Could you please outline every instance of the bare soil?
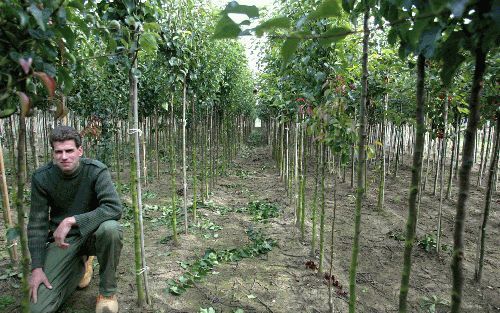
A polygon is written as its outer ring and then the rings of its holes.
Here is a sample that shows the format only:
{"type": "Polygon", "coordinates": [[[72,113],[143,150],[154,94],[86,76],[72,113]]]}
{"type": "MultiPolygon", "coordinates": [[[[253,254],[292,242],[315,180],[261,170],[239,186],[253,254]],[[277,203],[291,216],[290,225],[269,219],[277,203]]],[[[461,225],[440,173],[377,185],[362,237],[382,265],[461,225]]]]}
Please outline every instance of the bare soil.
{"type": "MultiPolygon", "coordinates": [[[[223,228],[215,232],[204,229],[190,229],[190,234],[180,236],[180,245],[175,247],[170,239],[171,229],[159,210],[145,208],[145,245],[152,305],[145,308],[137,308],[136,301],[133,238],[133,226],[130,220],[121,220],[125,227],[124,247],[119,267],[119,294],[120,312],[195,312],[212,307],[217,312],[234,312],[238,309],[249,312],[328,312],[328,288],[322,273],[318,274],[305,265],[309,260],[318,263],[318,251],[310,257],[311,223],[307,221],[305,239],[301,238],[300,230],[295,226],[294,209],[290,202],[268,147],[244,148],[226,175],[219,178],[210,197],[213,204],[234,208],[242,207],[255,200],[273,203],[282,209],[282,214],[266,223],[255,222],[248,214],[232,212],[224,215],[210,208],[199,208],[200,220],[210,221],[223,228]],[[193,287],[178,297],[168,293],[168,279],[177,279],[184,271],[179,263],[201,258],[207,248],[226,249],[243,246],[249,242],[244,230],[253,227],[277,241],[278,245],[267,254],[230,263],[222,263],[193,287]]],[[[357,279],[357,312],[397,312],[404,242],[393,238],[404,233],[411,171],[409,165],[402,165],[397,177],[387,175],[385,210],[376,211],[378,180],[376,170],[369,171],[368,190],[362,212],[360,251],[357,279]]],[[[487,230],[486,249],[482,283],[478,284],[473,281],[475,252],[481,214],[484,204],[485,187],[472,187],[467,209],[465,236],[464,288],[462,312],[500,312],[500,238],[499,193],[493,195],[490,219],[487,230]]],[[[424,304],[424,297],[441,302],[449,302],[451,291],[450,248],[440,254],[415,246],[409,296],[411,312],[432,312],[424,304]]],[[[349,176],[346,182],[337,182],[337,207],[334,236],[333,275],[347,292],[353,233],[355,190],[350,187],[349,176]]],[[[439,195],[432,196],[432,179],[423,194],[417,232],[418,239],[436,233],[439,199],[439,195]]],[[[95,298],[98,291],[98,262],[89,288],[75,292],[58,313],[75,313],[94,312],[95,298]]],[[[19,312],[19,278],[13,276],[0,280],[0,312],[19,312]],[[16,303],[1,304],[9,295],[16,303]]],[[[145,187],[147,196],[146,204],[163,206],[168,203],[169,185],[166,170],[159,181],[145,187]]],[[[453,247],[453,230],[457,190],[453,189],[451,200],[444,200],[443,223],[443,243],[449,248],[453,247]]],[[[329,263],[330,232],[333,209],[333,176],[327,177],[325,257],[329,263]]],[[[333,290],[335,312],[348,312],[347,298],[336,294],[338,287],[333,290]]],[[[311,206],[314,189],[314,179],[312,173],[307,181],[308,211],[311,206]]],[[[0,275],[8,271],[8,258],[4,248],[0,256],[0,275]]],[[[448,312],[450,307],[445,304],[438,304],[435,312],[448,312]]],[[[5,227],[0,223],[0,230],[4,233],[5,227]]],[[[405,161],[410,162],[408,155],[405,161]]]]}

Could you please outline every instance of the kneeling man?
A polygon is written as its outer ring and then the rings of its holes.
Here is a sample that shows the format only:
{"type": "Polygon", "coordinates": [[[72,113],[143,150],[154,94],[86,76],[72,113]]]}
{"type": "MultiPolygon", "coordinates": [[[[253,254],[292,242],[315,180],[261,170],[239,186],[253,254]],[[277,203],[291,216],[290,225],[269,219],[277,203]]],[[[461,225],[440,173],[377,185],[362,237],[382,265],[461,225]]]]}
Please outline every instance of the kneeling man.
{"type": "Polygon", "coordinates": [[[28,230],[29,249],[31,254],[32,268],[30,281],[31,313],[46,313],[55,312],[78,287],[85,288],[89,283],[92,276],[92,256],[96,255],[100,266],[99,275],[99,294],[97,298],[96,312],[118,313],[116,273],[122,246],[122,229],[117,220],[121,218],[122,208],[121,203],[106,166],[99,161],[83,158],[82,137],[73,127],[59,126],[52,130],[50,138],[54,160],[44,166],[36,170],[32,177],[31,198],[31,209],[29,217],[28,230]]]}

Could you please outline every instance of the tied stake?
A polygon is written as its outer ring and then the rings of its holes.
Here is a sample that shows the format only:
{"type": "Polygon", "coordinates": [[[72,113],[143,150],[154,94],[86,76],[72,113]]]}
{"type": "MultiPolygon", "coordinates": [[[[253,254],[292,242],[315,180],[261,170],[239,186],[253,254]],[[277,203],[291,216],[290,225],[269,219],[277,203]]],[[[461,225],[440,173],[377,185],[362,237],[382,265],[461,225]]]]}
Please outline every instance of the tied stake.
{"type": "Polygon", "coordinates": [[[149,270],[149,267],[147,266],[143,268],[138,271],[137,271],[136,275],[138,275],[138,276],[143,274],[145,272],[149,270]]]}
{"type": "Polygon", "coordinates": [[[128,130],[128,134],[131,135],[137,133],[139,133],[139,136],[142,136],[142,132],[143,133],[141,129],[135,128],[130,129],[128,130]]]}

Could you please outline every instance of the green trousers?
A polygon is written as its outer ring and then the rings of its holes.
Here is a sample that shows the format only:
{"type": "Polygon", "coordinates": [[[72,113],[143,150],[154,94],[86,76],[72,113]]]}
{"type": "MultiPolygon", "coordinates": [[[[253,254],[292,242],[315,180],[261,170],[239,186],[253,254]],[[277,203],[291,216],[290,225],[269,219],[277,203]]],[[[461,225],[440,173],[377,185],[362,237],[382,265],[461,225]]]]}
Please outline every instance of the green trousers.
{"type": "Polygon", "coordinates": [[[67,238],[65,241],[71,245],[66,249],[62,249],[56,246],[55,243],[50,243],[47,248],[46,258],[43,269],[48,279],[52,286],[52,289],[47,289],[44,284],[39,285],[37,304],[31,303],[31,313],[48,313],[55,312],[76,289],[84,273],[84,263],[83,256],[96,255],[100,266],[99,275],[100,280],[99,287],[99,293],[105,296],[110,296],[115,294],[117,289],[116,276],[116,270],[118,265],[122,244],[122,238],[123,238],[121,225],[116,220],[109,220],[101,224],[94,234],[86,237],[76,236],[67,238]]]}

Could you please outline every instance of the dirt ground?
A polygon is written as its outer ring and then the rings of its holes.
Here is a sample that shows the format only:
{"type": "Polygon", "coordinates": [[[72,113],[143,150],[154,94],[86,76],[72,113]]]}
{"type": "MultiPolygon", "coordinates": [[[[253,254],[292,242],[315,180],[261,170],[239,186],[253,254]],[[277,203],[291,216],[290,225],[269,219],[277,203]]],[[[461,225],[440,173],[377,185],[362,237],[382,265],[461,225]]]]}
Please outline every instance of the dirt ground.
{"type": "MultiPolygon", "coordinates": [[[[124,247],[118,271],[120,312],[197,312],[211,307],[217,312],[236,312],[239,308],[245,312],[328,312],[328,289],[322,274],[318,275],[304,264],[309,261],[318,262],[318,252],[314,257],[310,256],[311,223],[307,222],[305,240],[301,240],[300,230],[296,227],[293,212],[274,162],[270,156],[270,147],[243,148],[226,176],[220,177],[210,197],[211,204],[234,208],[243,207],[255,200],[273,203],[281,209],[281,215],[267,223],[255,222],[248,214],[235,212],[224,214],[210,208],[199,208],[200,218],[223,228],[215,231],[201,227],[180,236],[180,245],[175,247],[170,239],[171,231],[160,211],[148,206],[145,210],[145,245],[152,305],[146,308],[137,308],[136,301],[132,221],[123,219],[125,227],[124,247]],[[168,291],[168,279],[178,278],[184,271],[181,263],[201,258],[207,248],[226,249],[243,246],[249,242],[244,230],[253,227],[276,241],[277,245],[268,253],[234,262],[222,263],[214,267],[213,271],[180,296],[171,295],[168,291]]],[[[396,239],[404,232],[407,215],[408,190],[411,174],[408,155],[397,177],[387,176],[385,211],[376,211],[377,195],[377,171],[369,171],[369,187],[362,211],[360,249],[357,282],[357,312],[397,312],[404,242],[396,239]]],[[[499,193],[493,194],[482,281],[480,285],[473,282],[475,250],[485,192],[484,188],[472,187],[468,206],[465,233],[465,285],[463,295],[463,312],[500,312],[500,238],[499,193]]],[[[432,312],[431,303],[449,302],[451,286],[450,251],[443,251],[440,255],[415,245],[409,297],[411,312],[432,312]],[[430,299],[425,305],[424,297],[430,299]]],[[[337,210],[334,235],[333,274],[344,290],[348,290],[354,215],[354,191],[348,182],[337,184],[337,210]]],[[[423,195],[420,209],[417,236],[423,238],[436,232],[439,196],[433,196],[428,187],[423,195]]],[[[58,313],[76,313],[93,312],[98,288],[97,261],[93,280],[88,288],[75,293],[58,313]]],[[[0,279],[0,312],[19,312],[19,280],[16,276],[0,279]]],[[[168,176],[164,173],[162,181],[149,185],[145,189],[145,204],[165,206],[169,201],[163,196],[169,192],[168,176]]],[[[448,248],[453,246],[453,225],[457,190],[453,188],[452,199],[444,201],[443,242],[448,248]]],[[[327,180],[326,206],[326,258],[329,263],[330,230],[333,205],[333,180],[330,175],[327,180]]],[[[348,312],[347,298],[336,293],[338,287],[334,289],[334,312],[348,312]]],[[[8,259],[1,241],[0,276],[8,271],[8,259]]],[[[313,176],[309,175],[307,189],[309,209],[313,192],[313,176]]],[[[445,304],[437,304],[435,312],[447,312],[450,308],[445,304]]],[[[0,224],[0,231],[5,232],[5,226],[0,224]]]]}

